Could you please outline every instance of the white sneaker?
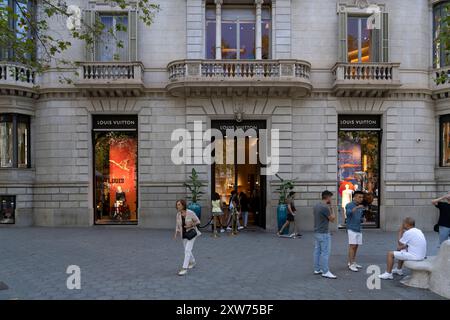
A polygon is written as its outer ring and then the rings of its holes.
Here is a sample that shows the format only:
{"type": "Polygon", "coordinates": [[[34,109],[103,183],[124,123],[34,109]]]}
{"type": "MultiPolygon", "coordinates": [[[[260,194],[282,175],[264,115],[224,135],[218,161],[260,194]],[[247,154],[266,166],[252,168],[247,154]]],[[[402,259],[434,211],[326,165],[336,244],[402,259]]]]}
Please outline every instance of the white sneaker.
{"type": "Polygon", "coordinates": [[[293,233],[289,236],[292,238],[296,238],[296,233],[293,233]]]}
{"type": "Polygon", "coordinates": [[[354,265],[356,264],[352,264],[348,266],[349,269],[354,272],[358,272],[359,271],[358,268],[354,265]]]}
{"type": "Polygon", "coordinates": [[[233,229],[231,227],[227,227],[226,229],[227,231],[231,231],[233,229]]]}
{"type": "MultiPolygon", "coordinates": [[[[359,269],[363,268],[364,267],[356,263],[354,263],[354,266],[359,269]]],[[[348,263],[348,266],[350,266],[350,263],[348,263]]]]}
{"type": "Polygon", "coordinates": [[[379,276],[380,279],[388,280],[392,280],[393,278],[393,274],[391,273],[386,272],[380,275],[379,276]]]}
{"type": "Polygon", "coordinates": [[[221,230],[220,228],[220,233],[224,233],[225,231],[226,230],[222,228],[221,230]]]}
{"type": "Polygon", "coordinates": [[[195,262],[193,263],[189,263],[188,268],[189,269],[193,269],[195,267],[196,263],[195,262]]]}
{"type": "Polygon", "coordinates": [[[316,271],[318,270],[314,270],[314,275],[318,275],[323,273],[323,271],[321,270],[316,271]]]}
{"type": "Polygon", "coordinates": [[[336,279],[337,277],[329,271],[327,273],[323,274],[322,273],[322,277],[328,278],[331,279],[336,279]]]}
{"type": "Polygon", "coordinates": [[[183,268],[184,269],[181,269],[178,273],[179,276],[183,276],[187,274],[188,270],[183,268]]]}
{"type": "Polygon", "coordinates": [[[394,268],[393,267],[392,274],[396,274],[400,276],[403,276],[403,272],[402,269],[394,268]]]}
{"type": "Polygon", "coordinates": [[[238,229],[239,230],[245,229],[244,228],[243,226],[239,226],[238,229]]]}

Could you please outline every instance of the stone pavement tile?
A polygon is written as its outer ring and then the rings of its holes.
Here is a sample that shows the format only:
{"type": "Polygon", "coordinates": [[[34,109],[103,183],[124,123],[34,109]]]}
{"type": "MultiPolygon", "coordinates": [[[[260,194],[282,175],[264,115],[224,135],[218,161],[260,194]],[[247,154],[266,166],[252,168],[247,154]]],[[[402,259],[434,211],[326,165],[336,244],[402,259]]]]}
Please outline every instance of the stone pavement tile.
{"type": "MultiPolygon", "coordinates": [[[[223,236],[218,239],[211,238],[207,232],[196,241],[194,251],[198,265],[184,277],[176,276],[183,259],[183,249],[180,241],[171,240],[172,231],[129,228],[4,228],[0,234],[0,241],[5,244],[0,253],[1,257],[0,280],[8,283],[10,289],[0,291],[0,299],[219,299],[393,299],[442,299],[429,291],[405,287],[399,283],[399,278],[393,281],[382,282],[381,290],[369,290],[366,285],[368,275],[364,269],[357,273],[350,272],[346,267],[347,239],[344,231],[333,232],[331,253],[330,268],[338,277],[335,281],[312,275],[312,257],[314,241],[312,233],[305,233],[303,239],[281,239],[264,232],[242,232],[236,237],[223,236]],[[73,264],[81,267],[82,290],[67,290],[66,285],[66,267],[73,264]],[[187,288],[195,294],[185,294],[187,288]]],[[[370,265],[377,265],[383,273],[385,266],[386,252],[395,248],[396,234],[367,229],[364,233],[364,243],[358,251],[357,260],[366,267],[370,265]]],[[[427,233],[429,256],[437,253],[437,236],[433,233],[427,233]]]]}

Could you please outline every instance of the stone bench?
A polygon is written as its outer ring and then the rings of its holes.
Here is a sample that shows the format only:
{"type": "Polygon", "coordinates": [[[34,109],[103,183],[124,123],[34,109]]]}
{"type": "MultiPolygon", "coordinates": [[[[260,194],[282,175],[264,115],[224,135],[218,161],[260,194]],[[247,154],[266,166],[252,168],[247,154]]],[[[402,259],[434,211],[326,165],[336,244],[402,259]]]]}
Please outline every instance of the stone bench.
{"type": "Polygon", "coordinates": [[[420,261],[405,261],[404,266],[411,270],[411,275],[404,278],[401,282],[402,283],[409,286],[428,289],[446,298],[450,299],[450,240],[442,242],[439,252],[437,256],[429,257],[427,259],[420,261]]]}
{"type": "Polygon", "coordinates": [[[411,270],[411,274],[402,279],[400,282],[405,285],[418,288],[429,289],[430,279],[434,261],[436,257],[434,256],[430,256],[423,260],[419,261],[405,261],[404,266],[405,267],[411,270]]]}

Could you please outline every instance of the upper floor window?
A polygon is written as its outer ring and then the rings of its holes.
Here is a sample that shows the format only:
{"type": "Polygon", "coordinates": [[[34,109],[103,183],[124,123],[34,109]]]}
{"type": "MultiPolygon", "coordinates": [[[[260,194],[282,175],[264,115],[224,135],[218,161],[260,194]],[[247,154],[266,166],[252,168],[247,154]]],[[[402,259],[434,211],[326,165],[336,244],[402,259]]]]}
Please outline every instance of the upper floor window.
{"type": "Polygon", "coordinates": [[[98,42],[97,40],[96,61],[112,61],[116,60],[124,61],[128,61],[129,57],[128,50],[129,50],[128,31],[121,26],[128,27],[128,15],[124,14],[117,15],[101,13],[99,16],[100,21],[104,26],[98,42]]]}
{"type": "Polygon", "coordinates": [[[435,68],[442,68],[450,65],[450,52],[446,49],[446,44],[441,37],[441,31],[449,27],[445,19],[449,14],[450,5],[450,1],[444,1],[435,5],[433,9],[433,48],[434,64],[433,62],[435,68]]]}
{"type": "Polygon", "coordinates": [[[112,61],[137,61],[137,11],[131,9],[128,11],[106,11],[84,10],[84,20],[86,24],[94,29],[101,28],[100,34],[96,34],[95,40],[93,45],[88,44],[86,48],[86,61],[93,61],[107,62],[112,61]]]}
{"type": "MultiPolygon", "coordinates": [[[[33,1],[27,0],[0,0],[0,7],[4,8],[9,7],[9,10],[2,10],[1,13],[9,16],[1,17],[2,21],[7,22],[10,28],[15,30],[16,39],[11,39],[3,38],[8,35],[0,35],[1,39],[0,44],[0,60],[12,61],[17,60],[17,55],[24,53],[22,52],[18,52],[13,48],[18,47],[14,43],[14,41],[19,42],[24,42],[29,41],[32,37],[30,28],[26,27],[28,23],[29,16],[33,9],[33,1]]],[[[29,53],[24,54],[27,59],[31,58],[29,53]]]]}
{"type": "Polygon", "coordinates": [[[0,114],[0,168],[25,168],[30,167],[30,120],[28,116],[15,114],[0,114]]]}
{"type": "Polygon", "coordinates": [[[355,5],[350,5],[340,4],[338,8],[339,20],[339,62],[354,63],[368,63],[389,62],[388,43],[388,14],[382,11],[385,9],[377,6],[378,13],[373,12],[374,9],[369,7],[365,8],[360,8],[355,5]]]}
{"type": "Polygon", "coordinates": [[[373,44],[373,30],[367,29],[367,17],[353,17],[349,16],[348,19],[348,32],[347,36],[348,50],[348,62],[354,63],[369,62],[373,62],[374,56],[374,52],[373,52],[376,48],[376,44],[373,44]]]}
{"type": "MultiPolygon", "coordinates": [[[[257,59],[257,37],[260,36],[261,50],[261,59],[270,59],[270,47],[272,26],[270,8],[268,7],[262,7],[261,14],[261,35],[257,34],[256,22],[257,24],[256,10],[255,6],[227,6],[221,8],[221,26],[220,30],[221,38],[221,59],[257,59]]],[[[217,36],[216,23],[216,6],[208,6],[206,10],[206,28],[205,55],[207,59],[216,59],[216,40],[217,36]]]]}

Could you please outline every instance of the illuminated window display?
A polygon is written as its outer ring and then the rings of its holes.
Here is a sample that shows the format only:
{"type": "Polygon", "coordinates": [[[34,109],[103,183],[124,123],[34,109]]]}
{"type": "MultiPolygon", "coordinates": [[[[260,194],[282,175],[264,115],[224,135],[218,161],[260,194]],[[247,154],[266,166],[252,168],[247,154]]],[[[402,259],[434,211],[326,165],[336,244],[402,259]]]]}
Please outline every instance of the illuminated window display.
{"type": "Polygon", "coordinates": [[[339,213],[338,220],[340,227],[345,226],[345,221],[347,214],[344,207],[352,200],[353,193],[358,190],[365,193],[363,205],[366,206],[364,226],[379,227],[379,211],[380,201],[379,192],[380,170],[380,144],[381,140],[380,119],[378,116],[350,116],[344,115],[339,117],[338,156],[338,176],[339,190],[338,195],[339,213]]]}
{"type": "Polygon", "coordinates": [[[444,167],[449,167],[450,165],[450,115],[445,115],[440,117],[440,165],[444,167]]]}
{"type": "Polygon", "coordinates": [[[14,224],[15,222],[15,208],[16,200],[15,196],[10,196],[8,195],[4,196],[0,195],[0,224],[14,224]]]}
{"type": "Polygon", "coordinates": [[[95,224],[137,224],[137,117],[131,116],[103,116],[101,117],[94,117],[94,130],[93,134],[94,148],[95,176],[95,224]]]}

